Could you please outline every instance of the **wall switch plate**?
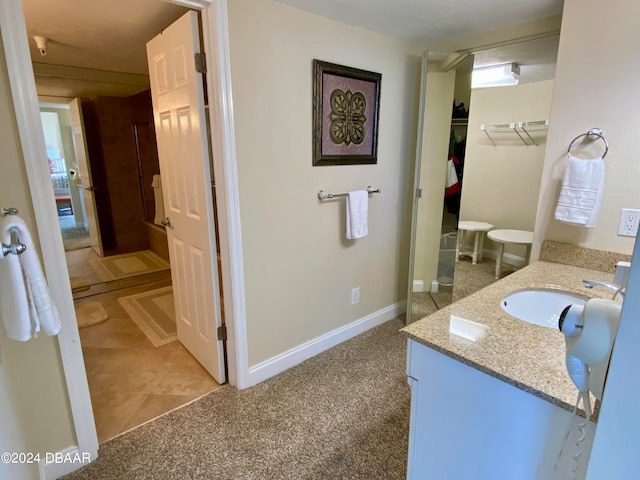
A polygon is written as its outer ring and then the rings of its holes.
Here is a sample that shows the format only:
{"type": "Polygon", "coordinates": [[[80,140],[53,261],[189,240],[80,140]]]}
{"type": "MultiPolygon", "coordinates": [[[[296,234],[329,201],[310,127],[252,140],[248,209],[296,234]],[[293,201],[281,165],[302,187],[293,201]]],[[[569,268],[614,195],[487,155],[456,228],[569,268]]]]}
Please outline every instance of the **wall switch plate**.
{"type": "Polygon", "coordinates": [[[618,235],[624,236],[637,237],[638,226],[640,219],[640,210],[634,209],[622,209],[618,228],[618,235]]]}
{"type": "Polygon", "coordinates": [[[359,303],[360,291],[359,287],[355,287],[357,288],[353,288],[351,292],[351,305],[355,305],[359,303]]]}

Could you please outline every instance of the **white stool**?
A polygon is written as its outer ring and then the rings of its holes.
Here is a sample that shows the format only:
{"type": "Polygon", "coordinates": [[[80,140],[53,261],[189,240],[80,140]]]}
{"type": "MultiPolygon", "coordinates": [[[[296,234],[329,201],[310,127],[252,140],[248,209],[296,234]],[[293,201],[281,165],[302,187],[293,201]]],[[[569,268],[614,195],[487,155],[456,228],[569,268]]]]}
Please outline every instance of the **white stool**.
{"type": "Polygon", "coordinates": [[[478,259],[482,261],[484,237],[485,233],[492,229],[494,225],[488,223],[475,221],[458,221],[458,240],[456,250],[456,262],[461,254],[472,255],[472,264],[477,264],[478,259]],[[475,233],[473,252],[463,252],[465,231],[471,232],[475,233]]]}
{"type": "Polygon", "coordinates": [[[500,279],[502,259],[504,252],[505,243],[526,245],[526,253],[525,264],[529,263],[532,241],[533,243],[533,232],[520,230],[497,229],[488,233],[488,238],[500,244],[496,260],[496,265],[495,278],[500,279]]]}

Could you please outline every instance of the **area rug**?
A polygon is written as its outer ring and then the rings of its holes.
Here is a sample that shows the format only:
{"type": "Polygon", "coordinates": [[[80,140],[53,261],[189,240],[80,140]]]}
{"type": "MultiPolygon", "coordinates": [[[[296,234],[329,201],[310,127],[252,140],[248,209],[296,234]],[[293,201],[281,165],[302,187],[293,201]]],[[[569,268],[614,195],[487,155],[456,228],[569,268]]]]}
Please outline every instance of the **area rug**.
{"type": "Polygon", "coordinates": [[[129,296],[118,298],[117,300],[126,312],[155,347],[158,347],[177,340],[177,334],[174,303],[172,287],[165,287],[129,296]]]}
{"type": "Polygon", "coordinates": [[[170,264],[149,250],[99,258],[89,259],[90,264],[102,281],[110,281],[168,269],[170,264]]]}
{"type": "Polygon", "coordinates": [[[101,303],[96,301],[84,303],[75,307],[76,316],[78,327],[82,328],[94,325],[102,322],[108,319],[109,316],[101,303]]]}

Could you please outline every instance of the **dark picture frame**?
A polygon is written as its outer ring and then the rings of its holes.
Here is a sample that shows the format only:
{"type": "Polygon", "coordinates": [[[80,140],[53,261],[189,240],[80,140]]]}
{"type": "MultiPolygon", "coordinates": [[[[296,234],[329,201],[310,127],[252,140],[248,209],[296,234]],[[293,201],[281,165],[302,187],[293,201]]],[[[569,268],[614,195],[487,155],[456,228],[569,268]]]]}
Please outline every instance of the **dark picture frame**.
{"type": "Polygon", "coordinates": [[[378,132],[381,74],[313,59],[313,166],[377,164],[378,132]]]}

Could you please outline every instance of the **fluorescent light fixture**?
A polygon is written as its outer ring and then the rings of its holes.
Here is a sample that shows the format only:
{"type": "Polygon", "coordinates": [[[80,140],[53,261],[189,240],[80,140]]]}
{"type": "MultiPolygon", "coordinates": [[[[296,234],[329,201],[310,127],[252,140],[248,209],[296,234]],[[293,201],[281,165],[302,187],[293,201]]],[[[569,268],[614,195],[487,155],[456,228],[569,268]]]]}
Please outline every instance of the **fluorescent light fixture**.
{"type": "Polygon", "coordinates": [[[480,88],[517,85],[519,81],[520,69],[515,63],[509,63],[507,64],[494,65],[484,67],[474,68],[472,74],[472,88],[480,88]]]}

